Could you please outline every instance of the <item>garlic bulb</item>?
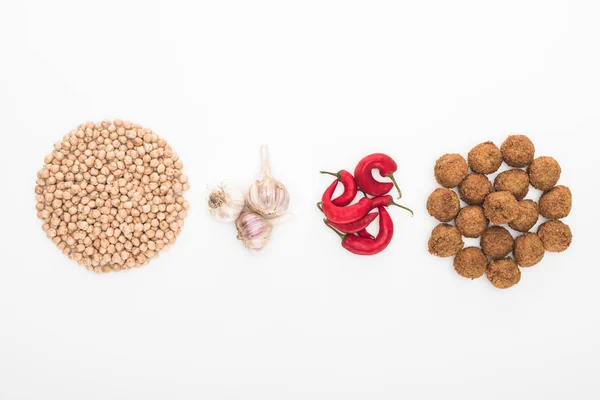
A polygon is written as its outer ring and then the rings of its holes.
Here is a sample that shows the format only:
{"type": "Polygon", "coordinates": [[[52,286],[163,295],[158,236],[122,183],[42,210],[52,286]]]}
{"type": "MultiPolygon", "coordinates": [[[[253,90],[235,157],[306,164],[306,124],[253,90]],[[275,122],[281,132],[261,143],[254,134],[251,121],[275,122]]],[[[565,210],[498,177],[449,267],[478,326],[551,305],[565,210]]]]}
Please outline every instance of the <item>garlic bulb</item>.
{"type": "Polygon", "coordinates": [[[248,207],[252,210],[266,217],[274,217],[282,215],[287,211],[289,204],[289,195],[285,186],[281,183],[272,177],[269,162],[267,145],[261,146],[262,172],[260,180],[257,180],[250,188],[246,200],[248,207]]]}
{"type": "Polygon", "coordinates": [[[262,250],[269,240],[273,226],[269,221],[262,216],[256,213],[247,211],[242,213],[236,221],[236,226],[238,234],[237,238],[244,244],[244,246],[253,251],[258,251],[262,250]]]}
{"type": "Polygon", "coordinates": [[[236,226],[238,234],[237,238],[244,244],[244,246],[253,251],[261,251],[266,245],[270,237],[274,225],[290,220],[292,216],[288,214],[275,218],[268,219],[255,212],[248,211],[244,211],[236,221],[236,226]]]}
{"type": "Polygon", "coordinates": [[[242,192],[224,184],[212,190],[208,197],[208,205],[210,214],[214,216],[218,220],[224,222],[232,222],[236,220],[244,209],[244,197],[242,192]]]}

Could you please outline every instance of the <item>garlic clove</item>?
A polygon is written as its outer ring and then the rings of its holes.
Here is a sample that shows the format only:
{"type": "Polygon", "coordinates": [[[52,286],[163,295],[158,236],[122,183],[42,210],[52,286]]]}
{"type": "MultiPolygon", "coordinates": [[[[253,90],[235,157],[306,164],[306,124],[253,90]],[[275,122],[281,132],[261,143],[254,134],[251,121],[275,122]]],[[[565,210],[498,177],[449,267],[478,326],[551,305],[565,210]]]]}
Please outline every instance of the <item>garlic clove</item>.
{"type": "Polygon", "coordinates": [[[294,217],[290,214],[285,214],[275,218],[268,219],[257,213],[250,211],[244,211],[236,221],[236,226],[238,234],[237,238],[244,244],[244,246],[253,251],[261,251],[269,241],[272,230],[274,226],[288,221],[294,217]]]}
{"type": "Polygon", "coordinates": [[[208,196],[207,201],[210,214],[216,219],[222,222],[232,222],[236,220],[242,212],[244,208],[244,197],[242,192],[226,184],[223,184],[212,189],[208,196]]]}
{"type": "Polygon", "coordinates": [[[244,244],[244,246],[253,251],[261,251],[267,244],[271,234],[273,226],[267,219],[257,213],[247,211],[242,213],[236,221],[236,226],[238,234],[237,238],[244,244]]]}
{"type": "Polygon", "coordinates": [[[261,149],[262,169],[261,178],[254,183],[249,189],[246,199],[246,203],[250,209],[266,217],[274,217],[282,215],[286,212],[289,206],[290,197],[286,187],[280,182],[273,178],[270,168],[267,146],[262,144],[261,149]]]}

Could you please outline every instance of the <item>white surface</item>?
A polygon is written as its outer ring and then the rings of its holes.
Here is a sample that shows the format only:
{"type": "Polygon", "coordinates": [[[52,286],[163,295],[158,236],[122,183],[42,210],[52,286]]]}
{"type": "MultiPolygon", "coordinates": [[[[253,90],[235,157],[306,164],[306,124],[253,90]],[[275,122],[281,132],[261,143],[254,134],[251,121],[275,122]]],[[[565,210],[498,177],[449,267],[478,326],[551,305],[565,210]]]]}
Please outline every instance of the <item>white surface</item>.
{"type": "Polygon", "coordinates": [[[600,130],[600,76],[598,6],[596,2],[543,1],[467,2],[297,2],[9,1],[0,4],[0,77],[2,209],[0,299],[0,399],[327,399],[420,398],[493,399],[598,399],[599,317],[598,313],[600,268],[597,259],[598,188],[597,137],[600,130]],[[98,277],[65,258],[43,234],[35,215],[33,187],[36,173],[53,143],[82,121],[121,117],[152,128],[168,140],[181,156],[191,183],[191,212],[177,244],[144,269],[98,277]],[[574,211],[568,219],[576,239],[565,254],[548,254],[541,265],[523,271],[522,283],[508,291],[495,290],[485,278],[472,282],[458,277],[449,261],[428,255],[426,243],[434,223],[423,207],[435,184],[431,169],[436,158],[446,152],[465,152],[484,139],[500,144],[509,132],[525,132],[535,141],[539,155],[554,155],[565,169],[561,181],[574,191],[574,211]],[[360,157],[372,151],[385,151],[397,159],[405,203],[417,211],[413,219],[400,210],[391,210],[398,230],[388,251],[371,259],[352,256],[341,249],[338,239],[324,227],[314,204],[330,181],[316,172],[320,169],[352,169],[360,157]],[[274,174],[290,188],[295,221],[276,228],[270,248],[261,255],[248,254],[236,241],[234,227],[211,221],[204,205],[205,187],[227,178],[247,185],[259,172],[259,143],[270,144],[274,174]]]}

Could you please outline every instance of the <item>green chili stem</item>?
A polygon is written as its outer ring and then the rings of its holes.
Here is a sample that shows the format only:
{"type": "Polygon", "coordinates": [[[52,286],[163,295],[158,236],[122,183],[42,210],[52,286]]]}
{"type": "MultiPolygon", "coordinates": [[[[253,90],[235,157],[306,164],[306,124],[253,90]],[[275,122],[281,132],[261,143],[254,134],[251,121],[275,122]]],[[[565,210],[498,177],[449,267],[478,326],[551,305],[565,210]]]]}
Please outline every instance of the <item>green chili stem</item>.
{"type": "Polygon", "coordinates": [[[339,173],[334,173],[326,171],[320,171],[321,174],[328,174],[336,177],[336,178],[340,179],[339,173]]]}
{"type": "Polygon", "coordinates": [[[324,224],[330,228],[332,230],[340,237],[342,241],[346,238],[347,235],[346,234],[342,234],[330,225],[327,219],[323,219],[324,224]]]}
{"type": "Polygon", "coordinates": [[[401,199],[402,197],[402,193],[396,180],[393,174],[394,173],[391,173],[386,176],[391,179],[398,192],[399,196],[398,199],[401,199]]]}
{"type": "Polygon", "coordinates": [[[322,213],[323,211],[323,210],[322,206],[323,202],[319,202],[317,203],[316,204],[316,205],[319,209],[322,213]]]}
{"type": "Polygon", "coordinates": [[[410,209],[409,208],[404,206],[397,203],[392,199],[389,204],[389,205],[393,205],[408,211],[410,212],[412,216],[414,216],[414,212],[410,209]]]}

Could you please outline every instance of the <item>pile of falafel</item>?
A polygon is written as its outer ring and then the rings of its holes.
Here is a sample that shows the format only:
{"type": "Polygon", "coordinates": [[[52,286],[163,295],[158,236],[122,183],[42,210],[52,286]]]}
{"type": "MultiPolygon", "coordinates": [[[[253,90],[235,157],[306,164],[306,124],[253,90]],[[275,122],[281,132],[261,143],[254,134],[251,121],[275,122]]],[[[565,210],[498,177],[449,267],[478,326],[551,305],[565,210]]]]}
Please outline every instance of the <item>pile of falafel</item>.
{"type": "Polygon", "coordinates": [[[457,273],[466,278],[477,279],[485,273],[489,281],[497,288],[506,289],[518,284],[522,276],[519,267],[532,267],[543,259],[545,251],[563,252],[570,246],[572,239],[570,227],[559,220],[568,216],[572,206],[572,195],[569,187],[557,186],[562,170],[557,161],[551,157],[535,157],[535,146],[526,135],[512,135],[507,138],[500,148],[490,141],[475,146],[468,154],[467,160],[459,154],[445,154],[437,160],[434,170],[435,179],[442,187],[434,190],[428,198],[427,207],[429,214],[441,222],[432,232],[429,242],[429,253],[441,257],[454,257],[454,267],[457,273]],[[543,192],[538,203],[526,198],[530,190],[530,185],[543,192]],[[463,236],[467,238],[480,238],[480,247],[465,247],[463,236]],[[504,163],[513,168],[498,174],[492,183],[486,175],[495,174],[504,163]],[[534,232],[530,232],[538,222],[540,216],[547,220],[534,232]],[[516,239],[504,225],[519,233],[516,239]],[[466,205],[461,209],[461,199],[466,205]],[[448,223],[454,220],[454,226],[448,223]]]}

